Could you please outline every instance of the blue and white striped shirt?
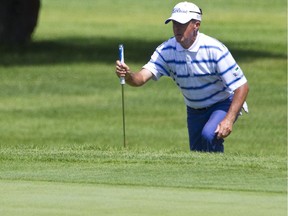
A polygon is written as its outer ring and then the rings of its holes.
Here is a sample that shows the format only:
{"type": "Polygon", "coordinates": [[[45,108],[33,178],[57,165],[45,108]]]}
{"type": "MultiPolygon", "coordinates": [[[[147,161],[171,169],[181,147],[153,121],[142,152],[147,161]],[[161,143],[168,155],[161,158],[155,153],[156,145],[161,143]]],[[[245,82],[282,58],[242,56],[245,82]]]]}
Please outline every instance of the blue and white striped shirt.
{"type": "Polygon", "coordinates": [[[158,47],[152,55],[150,61],[142,67],[152,72],[154,76],[154,80],[158,80],[161,76],[168,76],[172,78],[182,92],[186,105],[193,108],[199,108],[208,107],[216,103],[224,100],[231,96],[236,89],[247,82],[247,81],[241,69],[236,62],[227,48],[222,43],[217,40],[202,33],[199,33],[193,45],[189,49],[185,49],[178,43],[174,37],[165,42],[158,47]]]}

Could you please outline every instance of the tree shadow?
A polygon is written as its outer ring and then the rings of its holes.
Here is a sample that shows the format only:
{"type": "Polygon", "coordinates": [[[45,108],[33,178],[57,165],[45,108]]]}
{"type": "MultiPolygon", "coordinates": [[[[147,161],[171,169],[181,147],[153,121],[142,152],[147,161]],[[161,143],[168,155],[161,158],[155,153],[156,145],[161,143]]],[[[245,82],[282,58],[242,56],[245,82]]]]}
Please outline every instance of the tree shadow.
{"type": "MultiPolygon", "coordinates": [[[[4,66],[27,65],[42,65],[76,63],[95,63],[114,64],[115,60],[118,59],[118,44],[123,43],[125,47],[125,60],[130,63],[136,63],[145,64],[149,59],[156,47],[164,41],[151,41],[140,39],[130,39],[108,38],[103,37],[95,38],[72,38],[68,38],[51,40],[35,41],[25,47],[17,48],[0,47],[0,65],[4,66]]],[[[232,42],[223,42],[227,46],[234,57],[238,62],[245,61],[252,61],[261,58],[266,58],[287,59],[286,53],[265,51],[257,50],[257,47],[261,47],[261,44],[254,44],[253,47],[248,47],[244,44],[236,44],[232,42]],[[240,49],[239,47],[244,47],[240,49]]]]}

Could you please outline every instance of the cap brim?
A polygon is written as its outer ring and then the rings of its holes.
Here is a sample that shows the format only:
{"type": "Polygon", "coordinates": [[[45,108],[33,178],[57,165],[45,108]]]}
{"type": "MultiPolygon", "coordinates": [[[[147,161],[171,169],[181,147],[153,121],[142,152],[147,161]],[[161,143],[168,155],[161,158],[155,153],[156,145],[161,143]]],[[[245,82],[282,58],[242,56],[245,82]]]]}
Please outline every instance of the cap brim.
{"type": "Polygon", "coordinates": [[[175,14],[174,14],[164,22],[166,23],[164,24],[168,24],[171,20],[178,22],[182,24],[184,24],[188,22],[193,18],[189,17],[191,16],[183,17],[183,14],[182,16],[178,16],[175,14]]]}

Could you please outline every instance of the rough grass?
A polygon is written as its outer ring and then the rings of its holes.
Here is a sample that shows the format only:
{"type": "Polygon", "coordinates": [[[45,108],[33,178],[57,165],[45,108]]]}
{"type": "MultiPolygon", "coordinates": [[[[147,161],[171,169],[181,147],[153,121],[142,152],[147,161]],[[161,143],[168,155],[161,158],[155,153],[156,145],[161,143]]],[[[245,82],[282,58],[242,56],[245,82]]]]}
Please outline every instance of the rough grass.
{"type": "Polygon", "coordinates": [[[285,177],[286,167],[284,158],[272,157],[263,157],[248,155],[227,155],[192,153],[186,153],[180,152],[176,153],[164,151],[152,152],[148,150],[139,152],[124,150],[86,150],[88,147],[81,149],[61,150],[57,149],[53,150],[27,150],[7,149],[1,151],[1,178],[15,180],[36,180],[58,182],[93,183],[102,184],[125,185],[152,186],[186,188],[218,189],[225,190],[267,192],[285,193],[285,185],[286,187],[285,177]]]}

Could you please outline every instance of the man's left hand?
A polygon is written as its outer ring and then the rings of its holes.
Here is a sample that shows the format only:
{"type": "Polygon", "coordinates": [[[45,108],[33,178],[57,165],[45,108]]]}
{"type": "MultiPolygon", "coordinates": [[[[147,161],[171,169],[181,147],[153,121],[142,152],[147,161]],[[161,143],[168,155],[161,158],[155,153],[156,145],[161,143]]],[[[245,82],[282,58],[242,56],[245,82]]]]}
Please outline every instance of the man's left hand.
{"type": "Polygon", "coordinates": [[[217,130],[216,128],[215,132],[217,135],[217,139],[225,138],[230,135],[230,134],[232,131],[233,126],[233,122],[224,119],[217,127],[217,130]]]}

